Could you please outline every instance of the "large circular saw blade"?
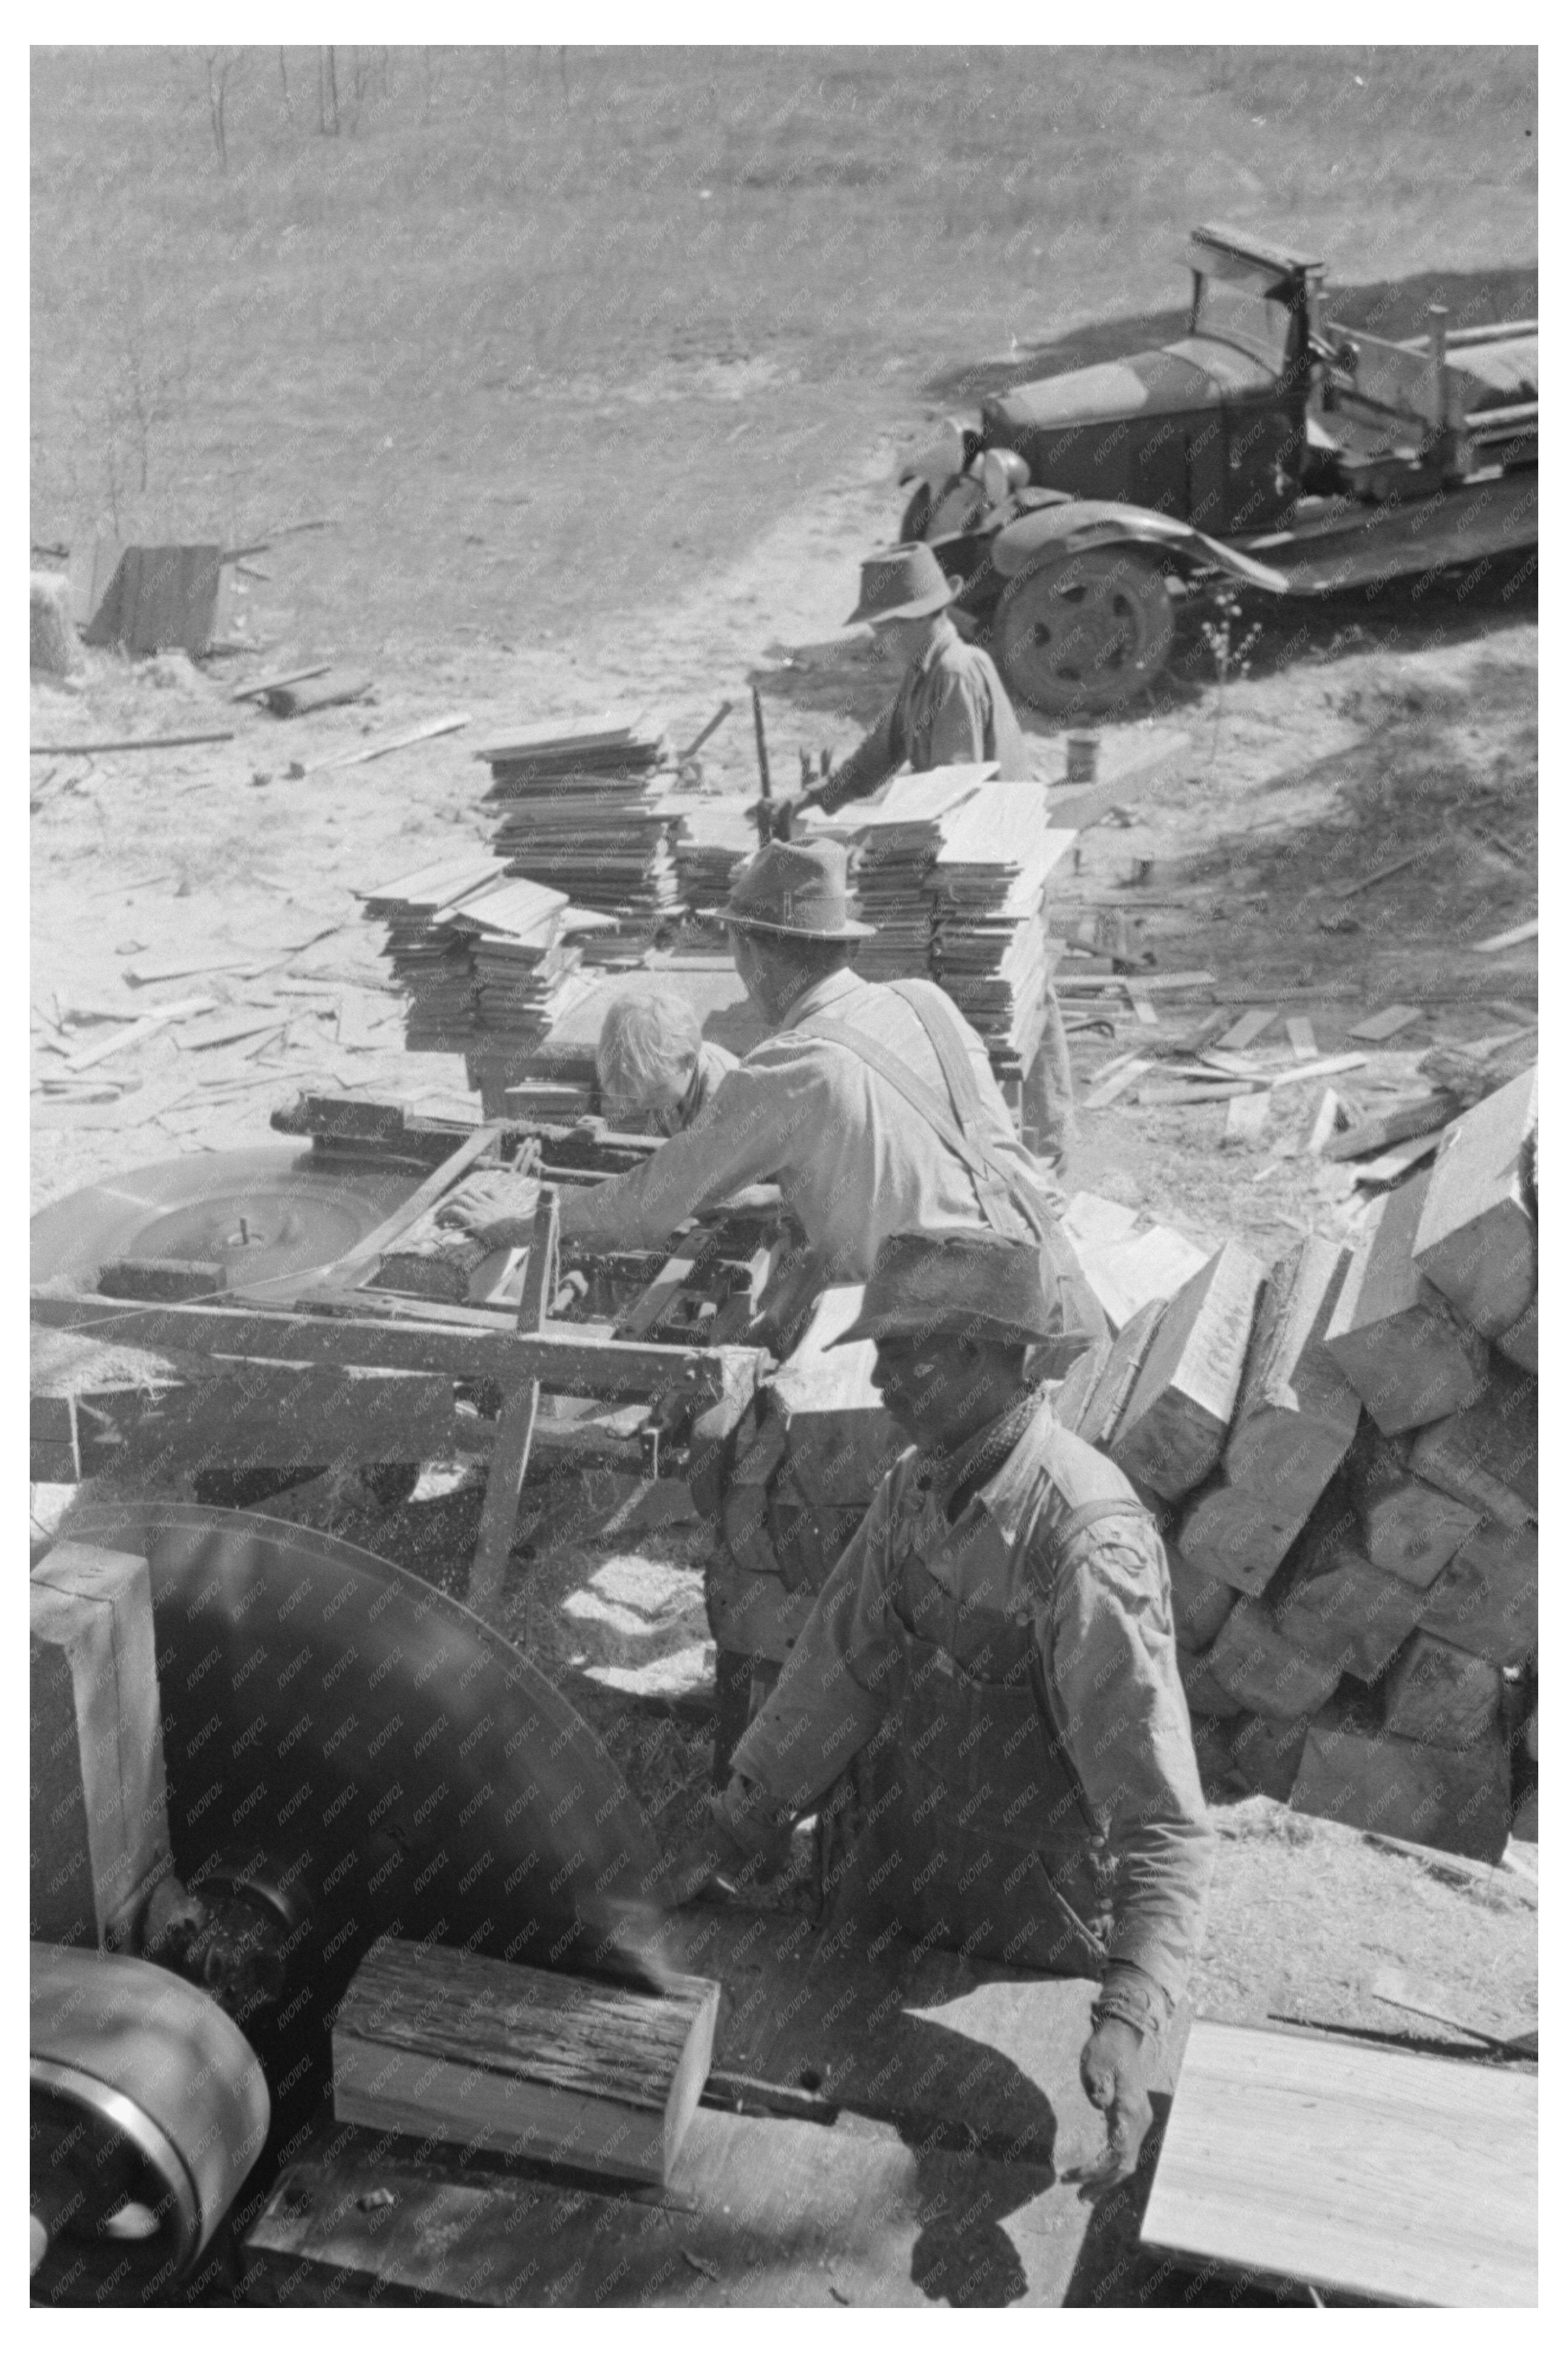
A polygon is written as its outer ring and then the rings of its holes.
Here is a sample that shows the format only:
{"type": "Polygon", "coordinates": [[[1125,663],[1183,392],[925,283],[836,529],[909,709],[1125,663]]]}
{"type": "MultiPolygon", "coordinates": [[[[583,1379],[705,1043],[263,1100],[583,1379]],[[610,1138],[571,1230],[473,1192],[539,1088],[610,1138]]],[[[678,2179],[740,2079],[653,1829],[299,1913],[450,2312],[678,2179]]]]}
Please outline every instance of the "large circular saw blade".
{"type": "Polygon", "coordinates": [[[48,1205],[31,1220],[33,1282],[89,1289],[104,1265],[126,1259],[214,1261],[224,1269],[222,1287],[232,1290],[330,1267],[407,1199],[423,1179],[421,1169],[322,1158],[307,1148],[263,1145],[246,1150],[189,1155],[127,1172],[48,1205]]]}
{"type": "Polygon", "coordinates": [[[646,1820],[597,1737],[535,1667],[462,1606],[390,1562],[326,1535],[250,1514],[142,1502],[95,1505],[72,1517],[71,1538],[146,1557],[151,1570],[171,1837],[175,1871],[195,1885],[221,1856],[283,1876],[310,1906],[277,2021],[246,2022],[266,2061],[300,2069],[300,2087],[319,2096],[327,2080],[327,2018],[363,1953],[379,1933],[430,1940],[537,1966],[599,1971],[647,1985],[664,1982],[658,1869],[646,1820]]]}

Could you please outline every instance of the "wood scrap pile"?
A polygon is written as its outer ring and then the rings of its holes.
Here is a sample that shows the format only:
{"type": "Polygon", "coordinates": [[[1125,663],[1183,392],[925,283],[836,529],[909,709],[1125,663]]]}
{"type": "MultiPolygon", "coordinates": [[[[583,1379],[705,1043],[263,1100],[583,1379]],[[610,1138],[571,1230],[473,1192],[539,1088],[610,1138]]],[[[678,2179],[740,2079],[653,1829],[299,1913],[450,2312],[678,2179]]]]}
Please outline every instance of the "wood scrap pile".
{"type": "Polygon", "coordinates": [[[493,841],[511,872],[561,890],[576,904],[636,922],[658,923],[679,906],[673,818],[666,806],[668,748],[662,736],[639,735],[627,724],[572,735],[535,733],[489,746],[479,754],[490,765],[492,781],[487,797],[504,810],[493,841]]]}
{"type": "MultiPolygon", "coordinates": [[[[1535,1653],[1537,1586],[1535,1073],[1528,1071],[1443,1129],[1432,1170],[1417,1172],[1372,1203],[1353,1250],[1310,1237],[1270,1271],[1233,1242],[1209,1259],[1164,1303],[1102,1293],[1117,1334],[1078,1363],[1057,1396],[1061,1417],[1120,1464],[1158,1517],[1166,1539],[1183,1672],[1204,1757],[1229,1783],[1364,1828],[1495,1862],[1508,1841],[1512,1808],[1510,1729],[1535,1653]]],[[[1081,1239],[1078,1246],[1092,1282],[1119,1237],[1081,1239]]]]}

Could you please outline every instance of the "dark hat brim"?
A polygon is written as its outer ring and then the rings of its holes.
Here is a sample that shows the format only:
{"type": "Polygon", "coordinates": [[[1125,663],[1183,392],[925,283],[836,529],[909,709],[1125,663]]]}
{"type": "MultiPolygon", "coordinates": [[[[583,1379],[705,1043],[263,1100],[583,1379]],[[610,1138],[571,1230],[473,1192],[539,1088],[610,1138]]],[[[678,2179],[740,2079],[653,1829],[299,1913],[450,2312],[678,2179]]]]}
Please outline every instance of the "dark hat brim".
{"type": "Polygon", "coordinates": [[[847,917],[837,928],[814,929],[780,923],[727,906],[695,909],[698,920],[721,923],[737,929],[758,932],[786,938],[821,942],[876,937],[876,927],[847,917]]]}
{"type": "Polygon", "coordinates": [[[920,597],[889,607],[869,604],[863,598],[847,620],[846,627],[903,618],[928,617],[944,609],[952,603],[957,593],[949,584],[940,592],[933,590],[920,597]]]}
{"type": "Polygon", "coordinates": [[[1029,1347],[1062,1337],[1059,1328],[1046,1329],[995,1318],[965,1308],[951,1324],[931,1314],[891,1309],[868,1315],[863,1314],[843,1332],[824,1345],[827,1348],[892,1336],[952,1336],[984,1338],[998,1345],[1029,1347]]]}

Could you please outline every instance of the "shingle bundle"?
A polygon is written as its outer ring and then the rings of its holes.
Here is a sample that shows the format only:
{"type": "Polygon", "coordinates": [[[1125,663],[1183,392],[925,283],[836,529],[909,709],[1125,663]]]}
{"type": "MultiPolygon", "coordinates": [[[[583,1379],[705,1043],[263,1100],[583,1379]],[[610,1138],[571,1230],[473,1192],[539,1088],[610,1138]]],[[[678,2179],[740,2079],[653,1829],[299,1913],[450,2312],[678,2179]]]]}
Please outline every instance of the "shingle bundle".
{"type": "Polygon", "coordinates": [[[1045,790],[1037,782],[989,783],[975,796],[942,818],[941,847],[923,885],[932,910],[931,971],[990,1047],[1028,1068],[1043,1036],[1047,967],[1043,910],[1049,874],[1074,838],[1070,832],[1047,828],[1045,790]]]}
{"type": "Polygon", "coordinates": [[[468,940],[442,921],[504,877],[504,862],[491,852],[469,852],[437,860],[361,892],[364,918],[384,923],[388,930],[382,953],[391,959],[395,983],[407,999],[405,1045],[414,1051],[460,1051],[472,1039],[475,1024],[472,963],[468,940]]]}
{"type": "Polygon", "coordinates": [[[924,886],[942,846],[945,826],[953,813],[992,789],[994,763],[947,767],[894,779],[870,799],[849,803],[814,829],[847,842],[852,849],[853,881],[864,921],[876,926],[877,936],[862,944],[856,968],[872,982],[927,973],[930,962],[932,909],[924,886]]]}
{"type": "Polygon", "coordinates": [[[731,804],[706,800],[679,803],[674,847],[679,898],[689,912],[721,904],[728,896],[735,873],[758,849],[756,826],[746,811],[731,804]]]}
{"type": "Polygon", "coordinates": [[[439,927],[463,941],[468,949],[472,978],[475,1036],[481,1040],[501,1033],[529,1043],[593,985],[581,970],[584,959],[581,934],[595,927],[613,929],[613,920],[572,908],[563,892],[527,880],[508,876],[440,915],[439,927]]]}
{"type": "Polygon", "coordinates": [[[494,845],[510,872],[558,889],[581,906],[634,920],[658,922],[678,904],[677,873],[672,844],[674,819],[665,805],[667,779],[659,774],[667,755],[663,738],[635,734],[631,726],[616,726],[571,736],[533,734],[489,746],[479,754],[490,765],[492,781],[487,798],[503,805],[494,845]]]}

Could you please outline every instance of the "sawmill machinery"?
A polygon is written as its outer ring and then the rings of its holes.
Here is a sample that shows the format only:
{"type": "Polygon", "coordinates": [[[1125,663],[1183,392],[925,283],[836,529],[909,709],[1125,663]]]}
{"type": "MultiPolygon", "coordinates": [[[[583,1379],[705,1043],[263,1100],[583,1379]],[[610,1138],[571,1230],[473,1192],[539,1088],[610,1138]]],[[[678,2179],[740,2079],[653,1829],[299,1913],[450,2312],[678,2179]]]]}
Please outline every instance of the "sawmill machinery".
{"type": "MultiPolygon", "coordinates": [[[[548,1680],[463,1606],[387,1561],[319,1532],[255,1515],[174,1503],[85,1506],[33,1575],[50,1604],[91,1600],[94,1561],[133,1570],[118,1589],[150,1594],[153,1725],[162,1751],[146,1780],[162,1810],[144,1877],[102,1933],[62,1931],[47,1915],[70,1831],[62,1802],[39,1824],[61,1760],[40,1759],[39,1669],[35,1610],[33,1923],[32,1972],[32,2242],[35,2303],[149,2302],[210,2290],[231,2222],[265,2193],[289,2146],[329,2092],[331,2016],[361,1957],[383,1934],[647,1986],[663,1983],[662,1881],[644,1818],[605,1751],[548,1680]],[[68,1554],[74,1573],[49,1583],[51,1563],[68,1554]]],[[[135,1711],[134,1643],[119,1630],[113,1698],[79,1678],[74,1705],[86,1772],[135,1711]]]]}

